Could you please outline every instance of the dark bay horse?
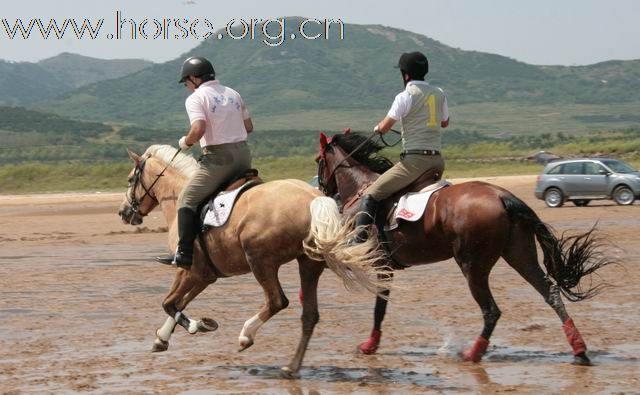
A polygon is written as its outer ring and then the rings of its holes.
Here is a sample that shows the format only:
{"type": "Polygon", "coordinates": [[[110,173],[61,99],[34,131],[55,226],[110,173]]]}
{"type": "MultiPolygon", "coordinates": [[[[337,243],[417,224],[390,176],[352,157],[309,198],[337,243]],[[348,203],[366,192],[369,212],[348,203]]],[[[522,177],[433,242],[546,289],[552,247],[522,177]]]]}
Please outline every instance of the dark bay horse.
{"type": "MultiPolygon", "coordinates": [[[[277,277],[280,266],[295,259],[298,263],[303,295],[302,308],[302,333],[297,350],[291,362],[282,368],[285,374],[298,372],[314,328],[319,319],[317,292],[318,280],[326,265],[341,277],[347,287],[360,285],[375,292],[380,284],[376,280],[375,256],[344,254],[344,230],[336,203],[308,184],[298,180],[278,180],[257,185],[241,194],[226,224],[221,227],[211,229],[205,233],[205,249],[196,241],[194,252],[194,261],[190,270],[178,269],[171,289],[161,305],[168,316],[163,326],[157,330],[152,351],[166,351],[176,325],[180,325],[191,334],[216,330],[217,322],[205,318],[198,321],[187,318],[183,311],[190,302],[209,285],[219,278],[252,273],[264,291],[265,303],[258,313],[245,322],[238,339],[241,352],[253,344],[258,330],[265,322],[289,304],[277,277]]],[[[185,182],[198,165],[194,159],[169,146],[154,145],[148,148],[143,156],[128,152],[135,165],[129,176],[129,187],[119,212],[124,223],[135,225],[141,224],[144,217],[159,205],[169,225],[169,250],[175,250],[177,241],[176,200],[185,182]]]]}
{"type": "MultiPolygon", "coordinates": [[[[522,201],[505,189],[484,182],[466,182],[439,190],[432,197],[422,218],[415,222],[400,221],[399,227],[391,231],[382,231],[389,252],[388,267],[399,269],[454,258],[466,279],[472,295],[482,310],[484,326],[471,349],[462,354],[463,360],[479,362],[486,351],[490,337],[501,314],[489,287],[489,275],[494,265],[501,257],[539,292],[560,318],[567,339],[573,350],[575,364],[590,365],[584,340],[565,309],[561,295],[572,301],[584,300],[596,294],[602,288],[598,286],[582,289],[580,285],[581,278],[612,262],[601,253],[602,243],[592,230],[580,235],[558,238],[546,224],[522,201]],[[543,250],[545,274],[538,262],[535,239],[543,250]]],[[[343,207],[344,217],[353,216],[358,206],[357,202],[367,186],[392,165],[389,160],[376,154],[384,147],[361,135],[346,132],[329,138],[321,133],[318,160],[318,178],[321,189],[328,196],[338,197],[343,207]]],[[[377,352],[381,334],[381,324],[386,311],[387,299],[379,296],[376,300],[373,330],[368,340],[359,346],[361,353],[370,354],[377,352]]],[[[384,213],[394,202],[390,199],[378,214],[376,222],[384,221],[384,213]]],[[[426,174],[432,178],[427,184],[439,180],[442,175],[426,174]]],[[[388,287],[380,292],[384,296],[390,295],[388,287]]],[[[392,269],[387,277],[390,281],[393,273],[392,269]]]]}

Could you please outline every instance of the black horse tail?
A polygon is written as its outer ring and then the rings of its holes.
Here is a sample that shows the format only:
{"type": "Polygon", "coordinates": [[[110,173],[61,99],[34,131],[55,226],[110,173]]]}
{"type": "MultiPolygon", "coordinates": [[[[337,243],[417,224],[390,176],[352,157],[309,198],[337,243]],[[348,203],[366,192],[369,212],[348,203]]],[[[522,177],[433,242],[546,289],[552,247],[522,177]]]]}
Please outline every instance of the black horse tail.
{"type": "Polygon", "coordinates": [[[562,294],[570,301],[574,302],[590,298],[598,294],[607,284],[594,285],[592,280],[586,289],[581,286],[580,281],[584,276],[590,275],[602,267],[612,263],[616,263],[615,259],[609,259],[604,254],[603,248],[608,244],[596,234],[596,224],[588,231],[582,234],[567,236],[563,233],[560,238],[556,237],[549,225],[541,221],[534,211],[520,199],[511,194],[500,196],[509,217],[513,220],[517,220],[528,225],[532,228],[544,255],[544,263],[547,273],[557,284],[562,294]]]}

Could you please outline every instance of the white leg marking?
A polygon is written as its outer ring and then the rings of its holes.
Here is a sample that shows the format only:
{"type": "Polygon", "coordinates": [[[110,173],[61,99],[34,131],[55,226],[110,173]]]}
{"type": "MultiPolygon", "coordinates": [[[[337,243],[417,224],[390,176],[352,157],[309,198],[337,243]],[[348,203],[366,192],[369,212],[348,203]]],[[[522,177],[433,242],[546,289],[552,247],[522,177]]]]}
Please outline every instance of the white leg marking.
{"type": "Polygon", "coordinates": [[[250,319],[246,321],[241,332],[239,336],[239,343],[241,347],[243,347],[254,339],[258,329],[265,323],[260,319],[258,313],[250,319]]]}
{"type": "Polygon", "coordinates": [[[156,334],[158,338],[166,342],[168,342],[174,329],[176,324],[176,320],[172,317],[168,317],[164,324],[161,328],[157,330],[156,334]]]}
{"type": "Polygon", "coordinates": [[[190,334],[194,334],[198,332],[198,321],[191,319],[189,319],[189,326],[188,331],[190,334]]]}

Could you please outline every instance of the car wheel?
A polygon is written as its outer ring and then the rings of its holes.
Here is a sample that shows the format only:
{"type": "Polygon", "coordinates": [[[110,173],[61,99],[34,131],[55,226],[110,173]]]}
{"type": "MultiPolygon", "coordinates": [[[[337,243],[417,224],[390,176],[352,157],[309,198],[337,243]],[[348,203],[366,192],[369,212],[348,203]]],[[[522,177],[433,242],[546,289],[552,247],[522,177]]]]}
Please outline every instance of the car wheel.
{"type": "Polygon", "coordinates": [[[613,195],[613,200],[619,205],[630,205],[635,201],[635,197],[632,191],[629,187],[624,186],[620,186],[614,190],[613,195]]]}
{"type": "Polygon", "coordinates": [[[544,195],[544,199],[547,206],[552,208],[561,207],[564,202],[563,194],[559,189],[555,188],[549,188],[544,195]]]}
{"type": "Polygon", "coordinates": [[[582,207],[587,206],[590,202],[590,200],[584,199],[580,199],[578,200],[574,200],[573,202],[575,206],[582,207]]]}

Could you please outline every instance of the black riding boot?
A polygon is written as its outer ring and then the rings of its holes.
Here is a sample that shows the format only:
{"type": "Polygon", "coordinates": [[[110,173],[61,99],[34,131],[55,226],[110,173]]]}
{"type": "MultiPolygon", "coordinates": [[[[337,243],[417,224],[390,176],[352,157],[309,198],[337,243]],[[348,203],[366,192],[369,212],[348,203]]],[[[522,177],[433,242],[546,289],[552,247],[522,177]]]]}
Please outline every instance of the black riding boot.
{"type": "Polygon", "coordinates": [[[379,202],[372,198],[372,196],[367,194],[362,197],[360,204],[359,211],[356,215],[355,223],[356,227],[360,229],[355,237],[348,241],[348,245],[353,246],[367,241],[370,230],[370,226],[375,222],[375,218],[379,203],[379,202]]]}
{"type": "Polygon", "coordinates": [[[164,264],[175,264],[179,267],[187,269],[191,268],[194,242],[197,235],[198,218],[196,213],[189,208],[184,207],[178,210],[178,230],[179,240],[177,250],[175,256],[161,257],[156,258],[157,261],[164,264]]]}

